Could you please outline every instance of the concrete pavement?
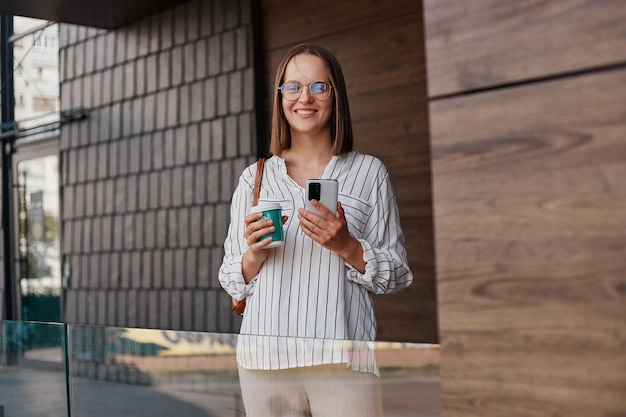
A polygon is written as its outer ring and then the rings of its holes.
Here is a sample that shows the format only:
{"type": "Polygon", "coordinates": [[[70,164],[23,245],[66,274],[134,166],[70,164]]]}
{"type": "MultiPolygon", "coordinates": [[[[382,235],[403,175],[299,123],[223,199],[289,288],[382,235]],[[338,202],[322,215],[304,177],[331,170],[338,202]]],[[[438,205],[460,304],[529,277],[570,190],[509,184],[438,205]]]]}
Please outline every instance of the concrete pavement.
{"type": "MultiPolygon", "coordinates": [[[[142,386],[98,381],[82,378],[71,378],[71,417],[147,416],[154,417],[186,416],[193,417],[240,417],[244,415],[239,394],[239,385],[236,376],[223,375],[197,380],[182,377],[177,380],[170,380],[150,386],[142,386]]],[[[4,417],[65,417],[69,415],[66,393],[65,375],[62,369],[47,369],[19,366],[0,366],[0,404],[4,409],[4,417]]],[[[418,373],[401,371],[382,372],[381,380],[385,417],[437,417],[441,415],[439,379],[437,372],[418,373]]]]}
{"type": "MultiPolygon", "coordinates": [[[[147,416],[158,417],[182,416],[205,417],[217,417],[208,409],[202,408],[188,401],[157,389],[148,387],[73,378],[71,382],[72,389],[71,396],[71,417],[147,416]]],[[[4,409],[4,417],[69,417],[65,375],[62,370],[38,369],[19,367],[0,367],[0,404],[4,409]]]]}
{"type": "MultiPolygon", "coordinates": [[[[118,379],[99,376],[98,381],[79,361],[73,362],[74,373],[86,377],[70,377],[69,402],[61,348],[27,350],[18,365],[0,366],[0,417],[103,417],[118,416],[137,417],[141,416],[160,417],[178,416],[201,417],[240,417],[244,415],[234,355],[179,356],[169,357],[151,356],[147,357],[117,355],[115,359],[118,369],[133,370],[135,377],[118,379]],[[121,380],[132,383],[111,382],[121,380]]],[[[438,349],[406,349],[377,349],[377,358],[381,370],[380,381],[385,417],[439,417],[441,413],[438,349]]]]}

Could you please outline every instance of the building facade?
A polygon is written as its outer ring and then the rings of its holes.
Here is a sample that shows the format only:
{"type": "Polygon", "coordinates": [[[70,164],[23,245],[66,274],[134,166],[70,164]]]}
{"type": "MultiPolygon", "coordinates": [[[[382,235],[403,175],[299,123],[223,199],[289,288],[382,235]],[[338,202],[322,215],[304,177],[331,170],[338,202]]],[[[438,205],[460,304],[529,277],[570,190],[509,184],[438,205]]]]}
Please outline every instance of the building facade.
{"type": "MultiPolygon", "coordinates": [[[[626,8],[620,1],[543,2],[438,0],[378,2],[316,2],[195,0],[187,3],[169,1],[166,8],[108,26],[114,13],[95,7],[102,15],[102,30],[64,24],[60,29],[61,65],[61,110],[88,109],[88,118],[63,124],[57,150],[61,176],[61,244],[65,319],[71,322],[235,332],[238,324],[215,278],[228,216],[229,198],[240,170],[266,148],[268,93],[274,66],[286,48],[303,41],[317,41],[335,51],[346,71],[358,148],[381,157],[391,170],[416,281],[405,295],[376,299],[381,337],[412,341],[442,341],[442,404],[446,416],[624,415],[624,343],[624,257],[625,201],[624,98],[626,50],[623,31],[626,8]]],[[[72,9],[55,20],[97,26],[97,13],[84,12],[80,22],[72,9]]],[[[109,10],[126,10],[121,1],[109,0],[109,10]]],[[[3,239],[3,271],[11,256],[3,239]]],[[[2,5],[5,14],[18,4],[2,5]]]]}
{"type": "MultiPolygon", "coordinates": [[[[435,342],[437,338],[426,100],[422,49],[413,47],[421,38],[421,7],[399,1],[397,7],[379,7],[341,22],[350,35],[378,39],[380,56],[373,58],[367,41],[349,55],[346,43],[324,19],[315,19],[310,37],[294,31],[291,37],[275,35],[289,19],[282,15],[284,7],[245,0],[234,1],[195,0],[167,8],[109,30],[63,23],[58,25],[60,105],[61,115],[82,115],[62,121],[57,147],[47,151],[58,156],[60,200],[59,220],[61,288],[59,316],[68,323],[225,332],[238,332],[239,318],[230,312],[230,300],[220,287],[216,275],[222,256],[222,246],[229,220],[230,199],[243,168],[267,152],[269,141],[268,122],[273,75],[277,61],[287,48],[301,42],[317,42],[335,51],[344,67],[351,100],[357,149],[381,157],[390,170],[400,207],[416,282],[400,297],[380,297],[376,304],[381,338],[388,340],[435,342]],[[388,100],[384,111],[376,104],[388,100]],[[393,48],[380,43],[388,38],[393,48]],[[372,70],[363,72],[366,61],[372,70]]],[[[26,152],[18,140],[15,159],[26,152]]]]}
{"type": "Polygon", "coordinates": [[[65,291],[65,321],[122,326],[230,332],[236,331],[236,318],[229,310],[229,301],[220,288],[217,277],[229,215],[230,198],[242,169],[257,158],[252,12],[249,1],[216,3],[206,1],[192,2],[155,15],[111,32],[70,25],[60,27],[61,85],[61,109],[84,108],[90,116],[63,128],[60,137],[63,245],[62,251],[69,278],[65,291]]]}

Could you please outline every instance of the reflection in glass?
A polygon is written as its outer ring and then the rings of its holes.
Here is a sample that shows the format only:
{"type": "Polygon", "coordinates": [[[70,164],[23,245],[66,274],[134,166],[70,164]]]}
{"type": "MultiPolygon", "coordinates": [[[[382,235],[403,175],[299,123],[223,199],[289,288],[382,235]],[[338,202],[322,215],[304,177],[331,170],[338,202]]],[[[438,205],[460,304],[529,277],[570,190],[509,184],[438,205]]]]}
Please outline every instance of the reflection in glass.
{"type": "Polygon", "coordinates": [[[64,325],[56,323],[16,322],[0,322],[0,406],[4,414],[0,414],[9,417],[27,417],[38,416],[63,417],[68,415],[67,408],[67,391],[65,367],[63,362],[64,354],[64,325]]]}
{"type": "MultiPolygon", "coordinates": [[[[237,335],[157,330],[70,325],[70,369],[72,392],[72,416],[80,416],[105,415],[154,416],[169,415],[214,416],[244,416],[245,412],[241,398],[240,377],[236,361],[237,335]]],[[[375,352],[380,372],[379,385],[385,416],[398,416],[432,417],[441,415],[439,377],[439,350],[437,345],[427,345],[379,342],[370,344],[369,349],[375,352]]],[[[291,417],[311,415],[305,411],[289,414],[281,399],[276,399],[271,408],[275,416],[291,417]]],[[[339,391],[343,380],[330,373],[320,375],[324,385],[339,391]]],[[[261,390],[266,382],[252,380],[261,390]]]]}
{"type": "MultiPolygon", "coordinates": [[[[235,348],[238,335],[58,324],[27,322],[0,322],[0,407],[5,416],[18,417],[44,416],[135,417],[187,416],[208,417],[244,417],[235,348]],[[33,347],[32,338],[47,338],[48,348],[33,347]],[[55,364],[49,357],[62,358],[55,364]],[[64,363],[66,342],[68,363],[64,363]]],[[[380,371],[379,384],[384,417],[441,417],[438,345],[377,342],[372,344],[380,371]]],[[[279,397],[272,404],[273,414],[267,417],[310,417],[307,411],[290,415],[279,397]]],[[[328,387],[340,387],[341,381],[328,374],[319,382],[328,387]]],[[[263,389],[264,381],[257,382],[259,389],[263,389]]]]}
{"type": "Polygon", "coordinates": [[[49,24],[43,20],[17,16],[14,19],[14,30],[17,38],[14,42],[14,51],[15,119],[21,128],[26,128],[45,123],[59,120],[58,115],[60,106],[59,101],[59,67],[58,24],[49,24]]]}
{"type": "Polygon", "coordinates": [[[228,335],[160,330],[134,329],[71,325],[69,334],[70,380],[72,396],[72,416],[195,416],[199,417],[220,416],[243,416],[238,405],[238,386],[236,368],[234,361],[234,336],[228,335]]]}
{"type": "Polygon", "coordinates": [[[59,215],[57,155],[21,161],[17,166],[18,188],[18,215],[19,221],[18,236],[19,240],[18,251],[21,301],[21,319],[27,320],[60,322],[60,305],[61,277],[59,247],[59,215]]]}

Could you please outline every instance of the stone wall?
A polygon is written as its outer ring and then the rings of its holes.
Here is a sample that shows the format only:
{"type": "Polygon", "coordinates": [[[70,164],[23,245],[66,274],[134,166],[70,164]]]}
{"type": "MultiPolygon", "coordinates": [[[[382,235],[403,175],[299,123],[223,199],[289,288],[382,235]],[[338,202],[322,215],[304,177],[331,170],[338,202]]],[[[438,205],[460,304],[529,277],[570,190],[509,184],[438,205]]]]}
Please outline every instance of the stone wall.
{"type": "Polygon", "coordinates": [[[64,320],[71,323],[220,332],[238,331],[238,319],[230,311],[230,301],[216,279],[229,217],[230,198],[242,169],[257,158],[252,12],[250,0],[228,1],[197,0],[110,32],[66,24],[60,26],[61,106],[63,111],[82,107],[90,111],[87,119],[64,126],[60,138],[62,253],[69,279],[63,299],[64,320]]]}

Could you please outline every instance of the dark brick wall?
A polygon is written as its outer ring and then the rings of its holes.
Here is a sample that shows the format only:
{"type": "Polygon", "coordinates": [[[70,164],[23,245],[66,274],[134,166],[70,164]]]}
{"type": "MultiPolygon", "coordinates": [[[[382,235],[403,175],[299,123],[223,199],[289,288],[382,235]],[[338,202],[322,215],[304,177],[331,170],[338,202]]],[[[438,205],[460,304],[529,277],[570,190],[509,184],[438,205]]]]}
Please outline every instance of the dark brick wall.
{"type": "Polygon", "coordinates": [[[230,312],[229,299],[220,288],[217,277],[229,215],[230,199],[241,170],[256,159],[256,144],[252,20],[251,0],[225,1],[198,0],[113,31],[105,31],[69,25],[60,26],[61,109],[84,107],[90,110],[89,118],[63,126],[60,140],[62,209],[62,255],[71,268],[71,276],[65,297],[65,320],[70,323],[225,332],[238,331],[238,319],[230,312]]]}

